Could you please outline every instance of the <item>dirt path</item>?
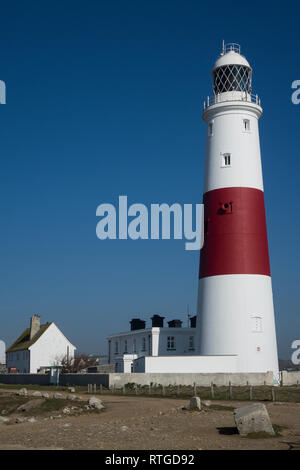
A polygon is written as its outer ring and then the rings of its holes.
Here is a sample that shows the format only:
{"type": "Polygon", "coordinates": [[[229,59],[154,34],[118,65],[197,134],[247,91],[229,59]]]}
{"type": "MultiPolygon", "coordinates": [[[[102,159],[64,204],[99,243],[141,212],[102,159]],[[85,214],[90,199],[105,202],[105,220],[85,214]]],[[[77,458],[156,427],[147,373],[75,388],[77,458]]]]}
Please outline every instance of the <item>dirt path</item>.
{"type": "MultiPolygon", "coordinates": [[[[235,434],[233,412],[229,410],[210,410],[199,412],[184,411],[181,407],[188,407],[188,401],[179,399],[112,396],[105,395],[100,397],[106,407],[103,413],[93,415],[65,416],[60,419],[51,420],[40,417],[36,423],[23,423],[10,425],[0,424],[0,449],[108,449],[112,450],[133,449],[143,449],[156,450],[169,449],[173,450],[182,449],[198,450],[215,449],[289,449],[287,442],[300,442],[300,404],[285,404],[267,403],[267,407],[273,424],[288,427],[282,431],[282,437],[263,439],[255,439],[243,438],[235,434]]],[[[229,404],[235,407],[246,405],[245,402],[232,402],[229,404]]],[[[229,402],[212,402],[228,406],[229,402]]],[[[87,400],[89,396],[82,394],[82,398],[87,400]]]]}

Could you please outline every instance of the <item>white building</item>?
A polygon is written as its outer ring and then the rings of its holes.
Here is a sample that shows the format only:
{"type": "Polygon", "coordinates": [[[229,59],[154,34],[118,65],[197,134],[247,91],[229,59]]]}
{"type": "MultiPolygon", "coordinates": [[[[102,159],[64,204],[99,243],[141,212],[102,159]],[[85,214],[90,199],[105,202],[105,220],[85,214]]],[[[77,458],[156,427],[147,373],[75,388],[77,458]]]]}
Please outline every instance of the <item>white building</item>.
{"type": "Polygon", "coordinates": [[[5,352],[6,348],[5,343],[3,340],[0,340],[0,364],[5,364],[5,352]]]}
{"type": "Polygon", "coordinates": [[[30,373],[37,373],[40,369],[45,369],[51,366],[59,364],[63,357],[73,358],[76,347],[70,342],[53,322],[49,322],[41,325],[39,316],[34,314],[31,318],[30,327],[26,329],[12,345],[6,350],[6,364],[9,372],[30,373]]]}
{"type": "Polygon", "coordinates": [[[194,342],[195,335],[196,317],[191,318],[191,328],[183,327],[181,320],[173,320],[168,323],[168,327],[163,327],[164,317],[155,314],[152,318],[152,326],[146,329],[146,322],[139,319],[133,319],[131,322],[131,330],[129,331],[110,335],[108,338],[108,362],[115,365],[116,372],[137,372],[141,371],[142,363],[136,361],[140,358],[147,357],[189,355],[193,355],[195,350],[194,342]]]}

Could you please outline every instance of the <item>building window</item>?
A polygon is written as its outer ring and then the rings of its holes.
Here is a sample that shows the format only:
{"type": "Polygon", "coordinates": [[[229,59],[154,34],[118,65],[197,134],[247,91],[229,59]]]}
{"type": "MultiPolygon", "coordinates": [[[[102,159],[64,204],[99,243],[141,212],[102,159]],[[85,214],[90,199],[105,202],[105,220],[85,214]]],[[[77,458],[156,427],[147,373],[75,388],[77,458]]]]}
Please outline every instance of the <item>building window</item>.
{"type": "Polygon", "coordinates": [[[194,336],[189,336],[189,350],[194,350],[194,336]]]}
{"type": "Polygon", "coordinates": [[[115,354],[118,354],[118,342],[115,342],[115,354]]]}
{"type": "Polygon", "coordinates": [[[144,336],[142,339],[142,351],[146,351],[146,339],[144,336]]]}
{"type": "Polygon", "coordinates": [[[213,121],[209,123],[208,126],[208,136],[213,136],[213,121]]]}
{"type": "Polygon", "coordinates": [[[174,350],[176,349],[175,342],[175,337],[173,336],[168,336],[167,339],[167,350],[174,350]]]}
{"type": "Polygon", "coordinates": [[[256,317],[252,317],[252,332],[262,332],[262,318],[258,316],[254,316],[256,317]]]}
{"type": "Polygon", "coordinates": [[[244,119],[243,122],[243,131],[246,132],[250,132],[250,120],[248,119],[244,119]]]}
{"type": "Polygon", "coordinates": [[[128,344],[126,339],[124,342],[124,353],[128,353],[128,349],[127,346],[128,344]]]}
{"type": "Polygon", "coordinates": [[[231,165],[231,155],[230,153],[226,153],[222,155],[221,166],[224,167],[230,167],[231,165]]]}

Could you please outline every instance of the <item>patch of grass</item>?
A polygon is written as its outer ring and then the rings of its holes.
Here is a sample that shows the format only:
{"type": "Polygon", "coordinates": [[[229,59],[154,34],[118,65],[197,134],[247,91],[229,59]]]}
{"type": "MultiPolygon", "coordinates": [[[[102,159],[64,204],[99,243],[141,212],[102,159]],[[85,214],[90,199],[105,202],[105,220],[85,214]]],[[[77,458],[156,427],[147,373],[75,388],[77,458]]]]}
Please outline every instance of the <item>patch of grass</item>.
{"type": "Polygon", "coordinates": [[[4,416],[11,414],[16,410],[16,408],[22,405],[28,401],[25,397],[21,397],[12,395],[6,396],[1,396],[0,399],[0,414],[4,416]],[[5,414],[1,412],[5,411],[5,414]]]}
{"type": "Polygon", "coordinates": [[[263,431],[259,431],[261,432],[252,432],[243,437],[251,439],[263,439],[275,437],[277,436],[273,436],[263,431]]]}

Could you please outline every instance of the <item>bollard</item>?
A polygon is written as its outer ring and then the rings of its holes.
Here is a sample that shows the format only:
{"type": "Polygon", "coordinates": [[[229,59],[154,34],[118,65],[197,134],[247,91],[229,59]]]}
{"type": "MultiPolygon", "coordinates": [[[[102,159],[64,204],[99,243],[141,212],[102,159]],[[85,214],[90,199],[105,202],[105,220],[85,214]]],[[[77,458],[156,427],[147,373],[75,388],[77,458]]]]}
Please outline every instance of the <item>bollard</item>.
{"type": "Polygon", "coordinates": [[[100,394],[102,394],[102,388],[103,388],[101,383],[100,386],[100,394]]]}
{"type": "Polygon", "coordinates": [[[149,384],[149,391],[148,392],[150,396],[151,393],[151,384],[149,384]]]}
{"type": "Polygon", "coordinates": [[[134,387],[135,390],[135,394],[138,395],[138,388],[136,384],[134,387]]]}
{"type": "Polygon", "coordinates": [[[253,395],[252,386],[250,386],[249,391],[249,398],[251,402],[252,400],[253,395]]]}
{"type": "Polygon", "coordinates": [[[275,402],[276,401],[275,390],[276,389],[272,388],[272,401],[275,402]]]}
{"type": "Polygon", "coordinates": [[[211,384],[211,398],[214,399],[214,385],[212,381],[211,384]]]}
{"type": "Polygon", "coordinates": [[[163,384],[162,389],[162,395],[165,396],[165,387],[163,384]]]}
{"type": "Polygon", "coordinates": [[[123,395],[127,394],[126,393],[126,387],[127,386],[123,385],[123,395]]]}
{"type": "Polygon", "coordinates": [[[95,383],[94,385],[94,393],[96,393],[97,389],[97,385],[95,383]]]}
{"type": "Polygon", "coordinates": [[[194,396],[197,396],[197,387],[195,381],[193,385],[194,391],[194,396]]]}
{"type": "Polygon", "coordinates": [[[232,400],[232,386],[230,380],[229,383],[229,399],[232,400]]]}

